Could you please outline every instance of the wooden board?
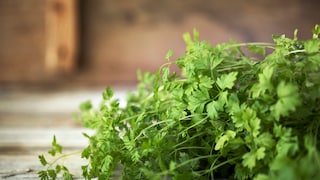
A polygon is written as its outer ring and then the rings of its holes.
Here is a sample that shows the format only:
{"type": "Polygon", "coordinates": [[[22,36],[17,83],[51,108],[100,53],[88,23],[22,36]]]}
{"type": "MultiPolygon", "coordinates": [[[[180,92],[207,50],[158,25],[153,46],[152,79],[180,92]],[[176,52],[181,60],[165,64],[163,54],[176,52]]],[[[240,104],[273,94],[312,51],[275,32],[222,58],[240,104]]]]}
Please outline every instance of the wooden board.
{"type": "Polygon", "coordinates": [[[46,30],[45,28],[46,36],[46,42],[45,63],[45,67],[49,73],[70,73],[74,69],[76,56],[77,32],[77,0],[67,0],[69,1],[61,0],[47,0],[46,3],[45,13],[46,17],[46,30]]]}
{"type": "Polygon", "coordinates": [[[26,1],[16,0],[0,0],[0,65],[0,83],[5,83],[30,82],[35,83],[52,81],[56,80],[59,76],[72,73],[75,66],[77,43],[77,0],[30,0],[26,1]]]}
{"type": "MultiPolygon", "coordinates": [[[[46,129],[40,128],[36,129],[26,128],[0,128],[0,179],[37,179],[37,172],[43,169],[38,159],[38,155],[43,154],[47,155],[46,153],[51,147],[52,136],[55,134],[58,142],[63,145],[65,153],[76,152],[87,146],[87,139],[81,135],[82,131],[91,134],[94,132],[79,128],[54,128],[46,129]]],[[[77,179],[81,174],[81,165],[85,165],[87,162],[81,158],[80,153],[67,159],[65,164],[77,179]]]]}
{"type": "MultiPolygon", "coordinates": [[[[73,120],[72,112],[77,112],[80,103],[87,100],[91,100],[95,108],[98,107],[102,98],[101,94],[104,90],[104,87],[95,89],[74,89],[34,90],[0,89],[0,179],[37,179],[37,172],[43,169],[38,159],[38,155],[42,154],[47,155],[47,151],[51,148],[52,137],[55,135],[58,143],[62,145],[65,153],[79,152],[65,160],[65,165],[69,168],[70,172],[75,175],[76,179],[81,179],[81,165],[85,165],[87,161],[80,158],[80,151],[88,145],[88,140],[81,134],[84,132],[91,135],[95,132],[81,127],[73,120]]],[[[115,98],[119,99],[122,107],[125,103],[125,95],[130,88],[119,88],[115,88],[115,98]]],[[[113,178],[114,179],[119,179],[119,172],[117,171],[113,178]]]]}

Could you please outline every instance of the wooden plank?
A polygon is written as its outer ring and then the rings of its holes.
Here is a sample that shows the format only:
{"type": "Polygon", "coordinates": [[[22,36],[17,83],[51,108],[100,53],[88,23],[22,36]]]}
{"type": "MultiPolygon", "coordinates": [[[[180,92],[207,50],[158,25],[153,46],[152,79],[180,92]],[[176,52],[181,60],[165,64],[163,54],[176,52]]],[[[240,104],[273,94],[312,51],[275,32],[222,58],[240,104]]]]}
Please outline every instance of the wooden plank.
{"type": "Polygon", "coordinates": [[[54,134],[57,139],[58,143],[67,148],[84,148],[88,144],[88,140],[82,135],[82,131],[88,134],[93,134],[93,132],[87,129],[81,128],[36,128],[38,129],[30,128],[25,128],[22,127],[18,128],[0,128],[0,148],[9,147],[24,147],[22,148],[31,147],[36,147],[41,148],[50,147],[52,140],[54,134]]]}
{"type": "MultiPolygon", "coordinates": [[[[95,108],[98,108],[100,103],[102,100],[102,92],[104,91],[104,87],[98,87],[100,88],[87,89],[83,88],[71,89],[59,89],[43,91],[39,90],[11,90],[11,89],[0,91],[0,127],[27,127],[31,128],[64,127],[77,127],[78,125],[74,120],[73,113],[79,112],[79,104],[90,99],[95,108]]],[[[133,87],[114,87],[115,93],[113,98],[119,99],[120,106],[125,106],[126,100],[126,94],[129,90],[133,90],[133,87]]]]}
{"type": "Polygon", "coordinates": [[[46,45],[45,66],[49,73],[70,73],[75,67],[75,62],[77,50],[76,44],[77,44],[77,8],[77,0],[46,0],[46,31],[46,45]]]}
{"type": "MultiPolygon", "coordinates": [[[[81,158],[81,150],[88,145],[87,139],[80,134],[85,131],[89,135],[94,133],[93,131],[81,128],[52,128],[48,129],[42,128],[35,129],[25,128],[0,128],[0,179],[38,179],[37,171],[44,170],[38,159],[38,155],[43,154],[46,156],[48,161],[54,160],[46,153],[50,148],[53,134],[56,134],[57,142],[63,146],[63,153],[72,153],[76,152],[74,155],[70,156],[64,160],[64,164],[74,176],[75,179],[85,179],[81,177],[81,166],[88,164],[87,160],[81,158]]],[[[118,180],[121,176],[121,170],[118,168],[111,179],[118,180]]],[[[62,179],[61,177],[57,179],[62,179]]]]}
{"type": "Polygon", "coordinates": [[[80,152],[72,156],[68,157],[65,162],[65,165],[69,167],[69,170],[79,178],[81,174],[81,165],[85,165],[87,161],[81,158],[80,151],[88,145],[88,140],[80,133],[85,132],[89,134],[93,134],[93,131],[81,128],[51,128],[47,129],[43,128],[34,129],[28,128],[0,128],[0,179],[37,179],[37,171],[44,169],[39,162],[38,157],[39,154],[43,154],[47,155],[47,152],[51,147],[52,138],[55,133],[57,140],[57,142],[63,146],[63,150],[65,153],[76,152],[80,152]]]}
{"type": "MultiPolygon", "coordinates": [[[[88,140],[82,134],[82,132],[93,135],[94,131],[77,126],[73,121],[72,116],[72,112],[77,112],[79,104],[86,100],[92,100],[94,107],[98,107],[102,98],[101,94],[104,90],[104,86],[96,89],[59,89],[43,91],[39,90],[18,90],[0,89],[0,179],[38,179],[37,172],[43,169],[38,159],[38,154],[46,154],[51,147],[53,135],[56,135],[57,142],[62,145],[65,153],[79,152],[77,155],[71,156],[65,161],[65,165],[69,168],[70,172],[75,175],[75,179],[81,179],[81,165],[87,164],[86,160],[81,159],[80,155],[80,151],[88,145],[88,140]]],[[[132,87],[123,88],[118,86],[115,90],[115,98],[120,99],[120,105],[125,106],[125,95],[132,87]]],[[[120,179],[120,171],[117,171],[112,179],[120,179]]]]}

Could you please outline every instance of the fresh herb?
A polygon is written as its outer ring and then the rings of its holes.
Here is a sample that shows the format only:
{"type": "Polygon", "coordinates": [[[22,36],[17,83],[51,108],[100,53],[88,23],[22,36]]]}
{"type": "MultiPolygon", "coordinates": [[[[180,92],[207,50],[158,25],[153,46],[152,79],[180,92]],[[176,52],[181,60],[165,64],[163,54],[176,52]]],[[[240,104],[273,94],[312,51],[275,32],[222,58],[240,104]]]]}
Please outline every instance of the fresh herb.
{"type": "Polygon", "coordinates": [[[38,172],[38,174],[39,178],[43,180],[51,179],[55,180],[56,178],[57,180],[58,174],[62,174],[63,179],[68,180],[69,180],[73,179],[73,175],[69,172],[68,168],[62,164],[60,164],[56,163],[60,160],[62,160],[72,155],[77,153],[66,154],[62,154],[62,147],[61,145],[57,143],[56,138],[54,135],[52,142],[52,149],[48,151],[49,154],[53,157],[54,157],[58,154],[60,154],[60,156],[52,161],[53,162],[48,162],[44,156],[45,155],[39,155],[38,157],[41,163],[45,168],[46,166],[46,170],[42,170],[38,172]]]}
{"type": "MultiPolygon", "coordinates": [[[[185,55],[173,61],[169,60],[173,53],[169,51],[166,56],[168,62],[159,68],[156,73],[138,73],[139,84],[136,93],[128,94],[126,107],[120,107],[118,100],[112,98],[113,92],[110,88],[106,88],[99,109],[94,109],[89,101],[82,104],[80,117],[85,127],[94,129],[96,133],[91,136],[85,134],[90,143],[82,152],[81,156],[89,160],[87,165],[82,166],[84,178],[110,179],[114,170],[121,166],[122,179],[213,179],[217,178],[266,180],[271,179],[320,179],[320,65],[320,26],[316,25],[312,31],[313,38],[299,41],[296,30],[292,39],[283,35],[273,37],[275,43],[242,43],[230,42],[211,46],[207,41],[199,41],[199,33],[195,30],[192,36],[186,33],[183,37],[187,45],[185,55]],[[181,69],[181,73],[173,72],[171,66],[176,65],[181,69]]],[[[46,170],[39,172],[39,177],[43,179],[50,178],[54,179],[59,172],[70,173],[60,166],[51,169],[52,165],[39,155],[42,165],[50,167],[46,170]]],[[[49,152],[54,155],[62,150],[54,138],[53,149],[49,152]]]]}

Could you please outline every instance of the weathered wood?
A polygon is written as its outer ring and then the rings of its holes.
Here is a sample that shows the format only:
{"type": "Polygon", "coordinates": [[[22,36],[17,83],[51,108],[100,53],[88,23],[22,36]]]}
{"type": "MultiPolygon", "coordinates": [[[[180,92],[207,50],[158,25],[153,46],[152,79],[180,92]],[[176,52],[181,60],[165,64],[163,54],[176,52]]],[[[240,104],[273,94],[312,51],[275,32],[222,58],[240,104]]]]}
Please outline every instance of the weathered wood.
{"type": "MultiPolygon", "coordinates": [[[[101,94],[104,90],[104,86],[103,88],[87,90],[86,89],[62,90],[57,89],[53,91],[25,90],[21,91],[17,90],[0,90],[0,179],[38,179],[37,171],[44,170],[38,159],[38,155],[43,154],[48,155],[47,152],[51,147],[51,143],[54,135],[56,136],[57,142],[63,146],[63,152],[68,153],[78,152],[76,154],[67,158],[65,164],[69,169],[71,173],[75,175],[76,179],[81,179],[81,165],[87,164],[86,160],[81,159],[80,151],[88,145],[88,139],[83,136],[82,133],[93,134],[93,130],[82,128],[75,123],[72,118],[72,112],[76,112],[80,103],[86,100],[92,100],[94,107],[98,107],[101,99],[101,94]]],[[[115,98],[120,99],[120,104],[124,105],[125,95],[129,88],[116,88],[115,94],[115,98]]],[[[119,179],[119,172],[117,172],[113,179],[119,179]]],[[[47,158],[52,159],[49,155],[47,158]]]]}
{"type": "MultiPolygon", "coordinates": [[[[80,177],[81,173],[81,165],[85,165],[87,161],[82,159],[81,156],[80,151],[88,145],[88,140],[81,134],[84,132],[91,135],[93,132],[86,129],[76,128],[54,128],[46,129],[40,128],[36,129],[26,128],[0,128],[0,179],[4,178],[9,179],[16,179],[27,178],[31,179],[37,177],[37,172],[43,169],[38,159],[38,155],[43,154],[47,155],[46,152],[50,149],[53,135],[56,135],[57,142],[63,146],[64,153],[79,152],[74,155],[67,158],[65,164],[76,177],[80,177]]],[[[48,156],[51,160],[50,156],[48,156]]]]}
{"type": "Polygon", "coordinates": [[[30,0],[26,1],[16,0],[0,0],[0,58],[0,82],[33,81],[45,78],[40,74],[44,74],[44,49],[45,45],[44,36],[44,29],[45,25],[44,20],[44,0],[30,0]]]}
{"type": "Polygon", "coordinates": [[[88,143],[87,138],[83,137],[82,132],[89,133],[87,134],[92,134],[93,132],[86,129],[80,128],[37,128],[35,129],[31,128],[27,128],[19,127],[17,128],[0,128],[0,148],[9,147],[18,147],[25,148],[34,147],[41,148],[50,147],[52,141],[53,135],[55,135],[59,143],[64,146],[68,148],[80,148],[85,147],[88,143]]]}
{"type": "MultiPolygon", "coordinates": [[[[75,179],[83,179],[81,176],[81,166],[88,164],[87,160],[81,158],[81,150],[88,145],[88,141],[85,137],[81,135],[84,132],[90,135],[94,133],[93,131],[87,129],[77,128],[57,128],[45,129],[41,128],[37,129],[23,128],[0,128],[0,179],[38,179],[37,171],[45,169],[41,165],[37,155],[44,154],[49,162],[54,159],[46,153],[51,147],[51,143],[53,134],[56,135],[57,142],[63,146],[63,152],[67,154],[71,153],[75,153],[74,155],[67,157],[64,161],[64,165],[68,167],[69,171],[73,174],[75,179]]],[[[115,180],[120,179],[121,174],[120,169],[117,169],[111,179],[115,180]]],[[[62,179],[61,177],[57,179],[62,179]]]]}
{"type": "Polygon", "coordinates": [[[77,0],[30,0],[26,1],[16,0],[0,0],[0,20],[1,24],[0,29],[0,69],[1,73],[0,78],[0,82],[42,82],[55,80],[60,74],[71,73],[75,66],[77,50],[77,0]]]}
{"type": "Polygon", "coordinates": [[[77,0],[67,0],[69,1],[61,0],[46,0],[46,6],[45,10],[46,16],[46,45],[45,64],[45,68],[51,73],[70,73],[74,69],[76,56],[77,46],[76,48],[77,40],[77,0]]]}

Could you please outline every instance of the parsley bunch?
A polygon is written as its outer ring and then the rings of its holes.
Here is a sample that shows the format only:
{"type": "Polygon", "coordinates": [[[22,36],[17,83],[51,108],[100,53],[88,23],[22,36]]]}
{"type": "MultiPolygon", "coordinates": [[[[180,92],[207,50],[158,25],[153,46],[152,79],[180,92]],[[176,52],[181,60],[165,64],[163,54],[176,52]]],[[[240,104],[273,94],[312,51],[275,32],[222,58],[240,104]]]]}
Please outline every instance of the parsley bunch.
{"type": "MultiPolygon", "coordinates": [[[[273,36],[274,43],[245,43],[229,42],[213,46],[205,41],[199,41],[198,31],[183,36],[187,46],[185,55],[171,62],[172,50],[167,55],[168,62],[162,66],[154,73],[138,73],[139,84],[136,93],[128,93],[126,107],[119,107],[119,100],[112,98],[113,90],[107,87],[103,95],[103,100],[98,110],[93,108],[90,102],[86,102],[81,105],[81,119],[84,126],[96,130],[95,134],[91,136],[85,134],[90,143],[82,152],[82,157],[90,160],[87,165],[82,166],[83,176],[87,179],[95,178],[106,179],[111,177],[115,169],[121,168],[123,179],[211,179],[219,178],[236,179],[255,179],[259,180],[276,179],[320,179],[320,173],[320,52],[320,26],[316,25],[313,29],[313,37],[307,40],[298,40],[296,30],[292,39],[284,36],[273,36]],[[170,71],[175,63],[181,69],[180,73],[170,71]]],[[[46,171],[42,171],[40,177],[44,179],[50,177],[44,175],[46,171]]],[[[43,163],[45,157],[41,156],[43,163]]]]}

